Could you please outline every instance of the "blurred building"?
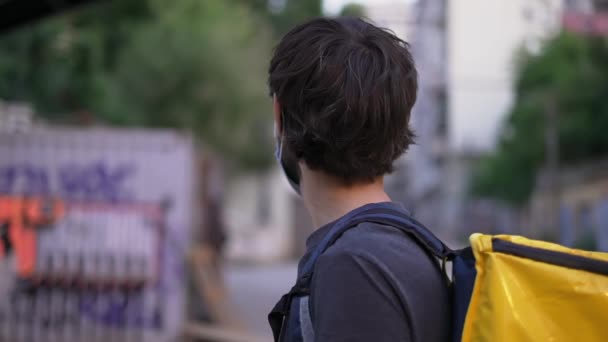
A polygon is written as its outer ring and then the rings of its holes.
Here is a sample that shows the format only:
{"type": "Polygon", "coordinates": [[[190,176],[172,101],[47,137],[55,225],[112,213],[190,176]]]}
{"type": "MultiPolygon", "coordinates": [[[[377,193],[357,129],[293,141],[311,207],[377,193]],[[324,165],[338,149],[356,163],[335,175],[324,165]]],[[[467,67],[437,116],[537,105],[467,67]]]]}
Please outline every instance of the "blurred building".
{"type": "Polygon", "coordinates": [[[405,157],[397,161],[395,173],[387,179],[387,190],[393,199],[402,202],[430,227],[437,227],[441,224],[434,219],[437,208],[441,207],[441,197],[439,193],[438,181],[441,177],[441,160],[447,136],[446,83],[446,52],[447,46],[445,25],[446,21],[445,1],[419,1],[412,8],[412,16],[415,26],[414,34],[410,39],[419,75],[419,88],[418,99],[414,109],[412,125],[417,135],[417,144],[408,151],[405,157]]]}
{"type": "Polygon", "coordinates": [[[303,255],[304,251],[305,240],[313,230],[312,222],[300,199],[291,188],[280,169],[276,167],[266,172],[256,173],[244,173],[233,175],[227,180],[226,199],[226,220],[228,231],[227,257],[233,261],[246,262],[272,262],[303,255]]]}
{"type": "Polygon", "coordinates": [[[386,28],[394,32],[398,37],[407,41],[410,39],[413,33],[412,31],[414,27],[413,8],[414,7],[410,2],[393,0],[394,1],[365,5],[365,16],[375,24],[381,27],[386,28]]]}
{"type": "Polygon", "coordinates": [[[415,27],[412,39],[415,57],[418,64],[420,83],[419,97],[414,110],[413,125],[418,135],[417,144],[398,165],[398,170],[389,183],[391,194],[408,205],[422,221],[444,235],[462,229],[471,167],[478,157],[493,150],[499,133],[499,129],[514,100],[513,87],[518,51],[538,52],[544,40],[560,31],[565,2],[560,0],[530,1],[526,0],[504,1],[473,0],[462,2],[442,0],[419,0],[415,6],[415,27]]]}
{"type": "MultiPolygon", "coordinates": [[[[418,25],[416,17],[417,13],[415,3],[407,1],[402,1],[394,0],[394,1],[379,3],[372,3],[365,6],[365,16],[375,24],[381,27],[391,30],[400,38],[411,44],[415,44],[414,40],[418,37],[414,31],[418,25]]],[[[407,182],[407,168],[403,159],[396,161],[395,172],[386,179],[386,189],[393,199],[408,205],[409,193],[415,190],[410,188],[407,182]]],[[[425,62],[435,62],[441,64],[443,61],[440,54],[429,52],[427,56],[436,56],[440,58],[425,61],[417,60],[419,72],[425,62]]],[[[433,39],[426,41],[427,46],[431,45],[430,50],[442,44],[437,38],[437,34],[433,39]]],[[[424,93],[418,98],[418,102],[425,102],[424,93]]],[[[421,78],[420,83],[430,79],[427,77],[421,78]]],[[[422,134],[423,138],[432,136],[430,134],[422,134]]],[[[421,161],[413,165],[418,165],[424,161],[421,161]]],[[[426,146],[426,144],[421,144],[421,146],[426,146]]],[[[430,68],[423,68],[426,70],[430,68]]]]}
{"type": "Polygon", "coordinates": [[[471,229],[504,232],[510,231],[509,227],[526,225],[527,216],[497,202],[470,203],[466,198],[472,167],[480,156],[493,151],[502,125],[514,100],[514,86],[518,55],[523,52],[539,53],[544,41],[564,29],[581,33],[605,35],[608,31],[607,1],[578,0],[498,1],[473,0],[462,2],[443,0],[419,0],[414,8],[415,28],[411,30],[415,57],[419,71],[419,96],[414,111],[413,125],[418,136],[417,145],[399,162],[397,171],[387,184],[392,196],[406,203],[420,219],[439,233],[445,235],[460,236],[471,229]]]}
{"type": "Polygon", "coordinates": [[[523,49],[533,53],[539,52],[543,41],[559,32],[563,8],[561,0],[531,1],[527,0],[499,1],[470,0],[463,3],[453,1],[449,2],[446,9],[448,17],[446,29],[449,45],[447,55],[447,75],[449,126],[448,130],[450,149],[456,152],[465,151],[484,153],[492,150],[496,141],[499,128],[506,114],[510,109],[514,96],[513,86],[517,63],[518,50],[523,49]]]}

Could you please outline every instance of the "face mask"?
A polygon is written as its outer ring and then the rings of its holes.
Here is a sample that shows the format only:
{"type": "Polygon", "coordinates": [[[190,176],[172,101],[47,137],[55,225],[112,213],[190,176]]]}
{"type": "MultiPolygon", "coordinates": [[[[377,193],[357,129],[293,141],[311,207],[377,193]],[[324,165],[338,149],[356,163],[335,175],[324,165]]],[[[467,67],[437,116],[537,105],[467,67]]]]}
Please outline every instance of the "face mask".
{"type": "Polygon", "coordinates": [[[275,136],[277,140],[275,151],[275,157],[277,161],[281,167],[287,179],[291,186],[298,195],[300,195],[300,178],[297,158],[289,151],[283,149],[283,137],[278,137],[276,126],[275,127],[275,136]]]}

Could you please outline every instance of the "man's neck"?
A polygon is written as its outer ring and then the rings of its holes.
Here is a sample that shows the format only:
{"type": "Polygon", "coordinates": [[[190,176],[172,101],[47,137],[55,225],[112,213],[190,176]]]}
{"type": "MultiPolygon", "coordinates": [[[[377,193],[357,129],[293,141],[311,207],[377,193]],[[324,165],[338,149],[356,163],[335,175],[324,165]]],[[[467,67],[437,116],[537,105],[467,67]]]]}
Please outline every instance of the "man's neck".
{"type": "Polygon", "coordinates": [[[306,169],[302,174],[302,193],[305,204],[312,218],[313,224],[318,228],[328,223],[336,220],[353,210],[367,204],[376,203],[387,202],[391,200],[384,190],[383,178],[381,177],[370,183],[357,184],[346,186],[337,182],[333,178],[323,174],[323,173],[306,169]]]}

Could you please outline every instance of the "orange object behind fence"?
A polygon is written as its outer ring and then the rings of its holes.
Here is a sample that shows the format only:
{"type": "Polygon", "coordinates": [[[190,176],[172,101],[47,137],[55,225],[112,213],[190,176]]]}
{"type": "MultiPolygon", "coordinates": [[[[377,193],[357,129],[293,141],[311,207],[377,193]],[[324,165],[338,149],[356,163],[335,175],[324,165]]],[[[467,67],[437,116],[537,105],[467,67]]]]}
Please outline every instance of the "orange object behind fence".
{"type": "Polygon", "coordinates": [[[3,233],[6,234],[4,245],[0,246],[0,257],[4,256],[12,250],[16,256],[17,264],[17,275],[22,278],[27,278],[32,276],[35,270],[37,242],[37,229],[44,226],[52,223],[61,218],[65,213],[65,209],[62,201],[39,198],[28,198],[12,196],[0,196],[0,227],[8,230],[3,233]]]}

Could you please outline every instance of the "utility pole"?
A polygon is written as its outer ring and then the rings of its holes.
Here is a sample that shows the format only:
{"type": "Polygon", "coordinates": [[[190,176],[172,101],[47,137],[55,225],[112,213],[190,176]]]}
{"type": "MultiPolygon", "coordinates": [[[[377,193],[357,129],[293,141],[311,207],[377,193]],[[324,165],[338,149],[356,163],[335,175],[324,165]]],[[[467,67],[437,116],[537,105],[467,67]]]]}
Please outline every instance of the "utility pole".
{"type": "Polygon", "coordinates": [[[545,98],[545,143],[546,165],[550,197],[549,202],[551,215],[548,220],[549,226],[553,229],[560,228],[560,242],[567,245],[572,243],[572,228],[569,222],[563,222],[562,214],[560,169],[559,126],[558,117],[557,100],[552,92],[545,98]]]}
{"type": "Polygon", "coordinates": [[[441,103],[440,95],[445,92],[446,82],[446,32],[447,0],[419,0],[415,6],[415,23],[414,34],[412,38],[412,51],[417,65],[419,80],[418,98],[413,110],[413,120],[412,125],[417,135],[417,144],[407,153],[408,159],[402,159],[400,164],[406,173],[402,175],[406,180],[402,185],[401,196],[395,196],[398,200],[408,203],[418,217],[430,226],[441,227],[446,227],[442,219],[445,215],[443,196],[438,194],[441,188],[443,168],[437,163],[438,155],[436,147],[439,141],[437,127],[444,108],[441,103]]]}

